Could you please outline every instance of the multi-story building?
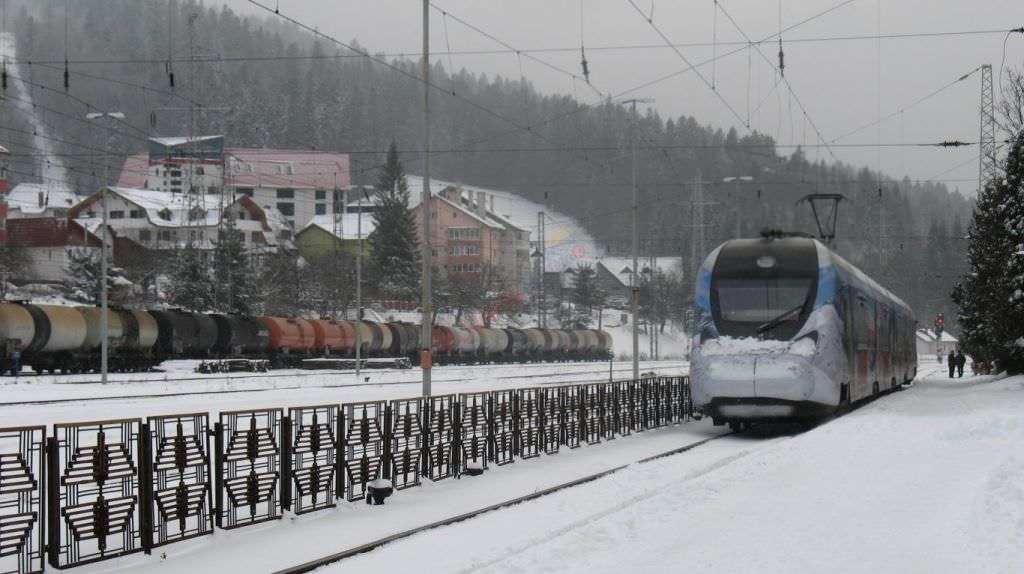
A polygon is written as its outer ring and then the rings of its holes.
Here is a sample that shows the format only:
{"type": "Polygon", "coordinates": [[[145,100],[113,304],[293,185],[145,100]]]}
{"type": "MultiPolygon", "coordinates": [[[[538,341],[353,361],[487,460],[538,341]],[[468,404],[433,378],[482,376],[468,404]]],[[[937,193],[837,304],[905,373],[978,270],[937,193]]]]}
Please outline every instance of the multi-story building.
{"type": "Polygon", "coordinates": [[[219,204],[222,191],[227,201],[239,196],[247,196],[263,209],[277,209],[296,230],[304,228],[314,216],[335,213],[342,200],[340,191],[349,187],[352,180],[348,154],[320,151],[224,147],[224,136],[204,136],[196,138],[151,138],[149,154],[139,154],[127,157],[119,178],[118,187],[158,190],[179,195],[191,195],[191,203],[200,205],[219,204]]]}
{"type": "MultiPolygon", "coordinates": [[[[493,282],[497,290],[520,294],[524,283],[529,280],[529,232],[493,212],[493,197],[489,206],[487,193],[481,191],[466,193],[458,186],[448,186],[432,196],[430,211],[433,261],[444,276],[467,278],[479,277],[493,282]]],[[[421,220],[416,217],[420,242],[423,238],[421,220]]]]}
{"type": "MultiPolygon", "coordinates": [[[[162,191],[114,187],[107,189],[108,226],[119,239],[130,240],[147,249],[159,251],[176,249],[189,245],[202,250],[213,249],[226,216],[232,218],[235,229],[242,232],[246,248],[255,254],[293,247],[291,228],[276,210],[263,208],[247,196],[240,196],[223,209],[218,205],[198,206],[184,195],[162,191]]],[[[76,220],[89,228],[99,228],[102,220],[102,192],[96,192],[70,209],[66,217],[76,220]]]]}

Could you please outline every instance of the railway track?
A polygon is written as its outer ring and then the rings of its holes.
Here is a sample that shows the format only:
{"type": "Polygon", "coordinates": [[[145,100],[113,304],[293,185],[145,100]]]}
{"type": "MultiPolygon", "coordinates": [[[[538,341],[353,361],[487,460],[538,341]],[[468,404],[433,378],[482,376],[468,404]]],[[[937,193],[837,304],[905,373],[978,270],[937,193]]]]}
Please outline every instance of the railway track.
{"type": "Polygon", "coordinates": [[[301,574],[371,551],[385,545],[417,534],[454,524],[488,513],[530,501],[600,479],[623,470],[635,464],[642,464],[689,451],[713,441],[737,434],[732,431],[680,447],[596,473],[569,481],[561,484],[485,507],[397,533],[332,554],[285,569],[276,571],[275,574],[301,574]]]}
{"type": "MultiPolygon", "coordinates": [[[[412,385],[421,385],[421,380],[407,381],[387,381],[308,385],[301,385],[241,388],[237,389],[199,390],[162,393],[127,394],[53,399],[44,399],[0,402],[0,407],[11,407],[35,405],[96,402],[114,400],[143,399],[157,399],[178,397],[218,395],[296,390],[373,387],[412,385]]],[[[529,379],[545,376],[559,376],[558,382],[540,384],[555,384],[604,382],[606,378],[577,378],[583,376],[608,373],[604,368],[545,375],[535,373],[501,376],[497,381],[529,379]]],[[[158,384],[195,381],[206,382],[229,383],[237,379],[300,377],[310,377],[311,373],[289,373],[280,375],[266,374],[231,377],[220,379],[216,377],[135,380],[130,383],[126,381],[118,381],[113,384],[129,384],[133,383],[158,384]]],[[[460,378],[436,380],[439,383],[458,383],[478,381],[478,377],[469,376],[460,378]]],[[[325,375],[351,374],[351,371],[315,371],[325,375]]],[[[388,372],[401,373],[409,371],[394,369],[374,371],[374,373],[384,374],[388,372]]],[[[631,372],[631,366],[614,370],[616,372],[631,372]]],[[[59,384],[88,384],[103,385],[96,381],[95,383],[56,383],[59,384]]]]}

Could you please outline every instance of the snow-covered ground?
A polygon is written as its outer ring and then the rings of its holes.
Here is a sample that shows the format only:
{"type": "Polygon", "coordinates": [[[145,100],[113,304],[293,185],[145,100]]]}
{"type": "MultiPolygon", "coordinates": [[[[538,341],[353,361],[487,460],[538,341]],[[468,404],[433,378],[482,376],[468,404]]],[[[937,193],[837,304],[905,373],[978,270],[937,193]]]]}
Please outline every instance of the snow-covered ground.
{"type": "Polygon", "coordinates": [[[813,430],[793,436],[728,438],[691,452],[632,467],[613,476],[506,510],[400,541],[321,571],[326,572],[391,572],[415,569],[433,572],[665,572],[684,571],[784,573],[803,572],[1024,573],[1024,377],[947,379],[933,362],[922,364],[920,382],[904,392],[889,396],[813,430]]]}
{"type": "MultiPolygon", "coordinates": [[[[716,572],[957,572],[1024,573],[1024,378],[969,377],[950,381],[936,362],[925,361],[917,384],[804,433],[785,426],[749,436],[727,436],[682,454],[630,466],[605,478],[462,522],[409,537],[325,568],[322,572],[670,572],[692,569],[716,572]]],[[[430,483],[397,493],[382,507],[340,502],[336,509],[214,535],[162,548],[152,556],[135,555],[76,569],[80,572],[271,572],[387,536],[722,434],[705,419],[487,470],[483,476],[430,483]]],[[[324,401],[415,395],[418,388],[395,385],[369,389],[317,387],[227,395],[255,407],[324,401]]],[[[221,409],[221,395],[158,399],[107,399],[97,405],[138,415],[200,408],[221,409]]],[[[436,383],[443,392],[512,385],[507,368],[451,367],[451,381],[436,383]]],[[[561,378],[590,377],[585,365],[518,367],[524,386],[561,378]]],[[[20,416],[20,409],[42,414],[55,405],[0,408],[0,416],[20,416]]],[[[685,370],[685,363],[644,365],[663,372],[685,370]]],[[[107,385],[101,392],[115,394],[119,385],[107,385]]],[[[419,375],[408,371],[395,377],[419,375]]]]}
{"type": "MultiPolygon", "coordinates": [[[[358,379],[353,371],[311,371],[295,369],[276,370],[266,373],[197,374],[193,372],[198,361],[167,361],[160,366],[162,372],[111,374],[107,384],[100,384],[96,374],[7,376],[0,377],[0,427],[109,419],[202,411],[216,415],[219,411],[405,398],[420,395],[422,375],[419,368],[364,370],[358,379]]],[[[434,368],[432,390],[435,395],[544,385],[607,381],[611,365],[611,376],[617,380],[632,377],[632,362],[591,362],[587,363],[548,363],[513,365],[443,366],[434,368]]],[[[640,361],[641,371],[666,376],[686,374],[689,363],[676,361],[640,361]]]]}

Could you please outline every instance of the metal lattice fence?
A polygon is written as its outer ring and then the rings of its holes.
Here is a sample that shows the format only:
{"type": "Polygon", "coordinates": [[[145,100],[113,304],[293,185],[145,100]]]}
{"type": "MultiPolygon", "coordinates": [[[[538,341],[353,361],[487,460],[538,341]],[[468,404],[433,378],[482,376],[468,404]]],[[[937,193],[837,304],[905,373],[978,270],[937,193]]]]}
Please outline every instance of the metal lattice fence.
{"type": "Polygon", "coordinates": [[[640,380],[490,391],[395,400],[323,405],[275,409],[222,412],[211,433],[207,412],[132,419],[55,425],[48,439],[44,427],[0,428],[0,574],[24,574],[44,571],[47,562],[58,569],[90,563],[213,533],[214,526],[229,529],[280,518],[285,509],[299,514],[335,507],[338,499],[364,500],[371,481],[387,478],[396,489],[416,487],[424,476],[434,481],[485,471],[490,463],[500,465],[557,453],[561,447],[574,448],[689,420],[693,410],[688,377],[660,377],[640,380]]]}
{"type": "Polygon", "coordinates": [[[43,553],[44,549],[41,527],[43,523],[43,490],[45,427],[37,426],[0,429],[0,574],[34,573],[43,571],[43,553]]]}
{"type": "Polygon", "coordinates": [[[48,549],[50,565],[60,568],[82,565],[142,550],[139,514],[139,478],[138,463],[140,418],[108,421],[54,425],[54,435],[48,439],[48,482],[49,522],[48,549]]]}
{"type": "Polygon", "coordinates": [[[148,548],[213,533],[212,488],[209,466],[209,432],[208,413],[194,413],[149,418],[142,429],[143,496],[142,521],[144,547],[148,548]]]}
{"type": "Polygon", "coordinates": [[[226,529],[278,519],[281,515],[281,502],[278,493],[278,486],[281,474],[281,409],[223,412],[215,430],[217,465],[217,477],[216,500],[218,526],[226,529]]]}

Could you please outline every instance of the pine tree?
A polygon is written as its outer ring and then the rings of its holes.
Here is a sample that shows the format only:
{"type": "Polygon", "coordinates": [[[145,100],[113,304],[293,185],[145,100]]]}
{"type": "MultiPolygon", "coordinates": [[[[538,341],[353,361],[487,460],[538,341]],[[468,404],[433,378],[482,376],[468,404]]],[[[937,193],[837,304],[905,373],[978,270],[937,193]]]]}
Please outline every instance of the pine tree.
{"type": "MultiPolygon", "coordinates": [[[[65,283],[69,299],[80,302],[96,305],[100,305],[102,296],[101,272],[102,266],[99,254],[85,249],[73,249],[68,252],[69,264],[65,271],[68,277],[65,283]]],[[[131,286],[131,282],[125,278],[121,268],[108,263],[107,272],[107,279],[108,299],[118,299],[127,287],[131,286]]]]}
{"type": "Polygon", "coordinates": [[[1005,175],[988,184],[978,197],[969,232],[968,262],[971,270],[954,290],[953,298],[960,308],[961,341],[965,349],[975,360],[994,361],[997,367],[1012,373],[1024,372],[1024,340],[1019,326],[1024,323],[1024,255],[1019,255],[1024,249],[1024,132],[1015,138],[1006,161],[1005,175]]]}
{"type": "Polygon", "coordinates": [[[217,292],[217,308],[228,313],[250,314],[253,306],[254,292],[254,275],[245,247],[243,234],[236,227],[234,217],[228,214],[223,228],[219,233],[217,245],[214,254],[214,270],[217,292]]]}
{"type": "Polygon", "coordinates": [[[376,187],[376,207],[374,214],[375,230],[368,236],[372,251],[369,263],[370,274],[381,296],[409,301],[415,300],[419,287],[420,263],[415,215],[408,207],[409,193],[406,178],[397,151],[396,145],[393,141],[389,148],[385,164],[381,166],[376,187]]]}
{"type": "Polygon", "coordinates": [[[178,251],[170,279],[170,290],[171,300],[174,305],[193,311],[208,311],[215,307],[214,292],[214,286],[209,267],[202,252],[190,244],[178,251]]]}

